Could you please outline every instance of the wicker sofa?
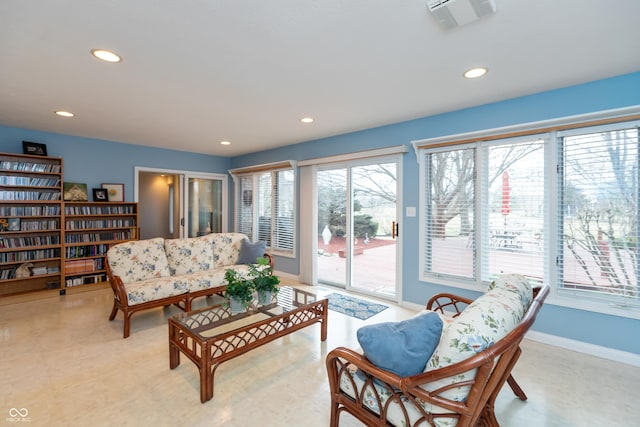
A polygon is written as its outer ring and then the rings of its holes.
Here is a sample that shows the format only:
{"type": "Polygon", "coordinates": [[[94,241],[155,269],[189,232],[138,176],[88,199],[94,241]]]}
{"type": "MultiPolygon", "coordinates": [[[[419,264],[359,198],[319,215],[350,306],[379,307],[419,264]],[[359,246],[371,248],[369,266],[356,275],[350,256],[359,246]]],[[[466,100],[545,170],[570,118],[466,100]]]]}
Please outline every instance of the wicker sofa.
{"type": "Polygon", "coordinates": [[[341,412],[348,412],[369,426],[433,426],[438,427],[499,426],[494,411],[494,401],[506,381],[521,400],[526,400],[526,396],[512,377],[511,372],[521,353],[519,344],[533,323],[549,291],[547,286],[532,288],[524,277],[516,275],[505,275],[493,282],[488,292],[474,301],[449,294],[439,294],[430,299],[426,308],[436,312],[441,321],[442,333],[435,341],[435,351],[428,357],[423,372],[403,377],[373,364],[364,354],[342,347],[336,348],[328,354],[326,360],[331,396],[331,426],[338,426],[341,412]]]}
{"type": "MultiPolygon", "coordinates": [[[[225,287],[224,275],[227,269],[232,268],[241,273],[246,273],[248,266],[239,262],[258,247],[250,244],[246,236],[240,233],[215,233],[195,238],[173,239],[156,238],[127,242],[113,246],[107,253],[107,273],[114,295],[114,304],[109,320],[114,320],[119,309],[124,314],[124,339],[130,335],[130,320],[132,315],[139,311],[171,305],[175,305],[188,312],[195,298],[217,294],[223,294],[225,287]]],[[[273,266],[272,256],[262,252],[261,256],[267,257],[273,266]]]]}

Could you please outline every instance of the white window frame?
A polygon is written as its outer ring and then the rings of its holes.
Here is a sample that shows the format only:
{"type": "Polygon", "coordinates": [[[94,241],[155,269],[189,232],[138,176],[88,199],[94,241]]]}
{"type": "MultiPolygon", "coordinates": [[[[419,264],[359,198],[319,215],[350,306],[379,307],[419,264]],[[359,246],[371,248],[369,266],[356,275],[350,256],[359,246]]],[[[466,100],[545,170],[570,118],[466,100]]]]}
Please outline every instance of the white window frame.
{"type": "MultiPolygon", "coordinates": [[[[545,148],[545,169],[549,170],[549,176],[545,181],[546,204],[545,209],[544,253],[545,259],[544,282],[550,285],[552,292],[547,301],[551,304],[631,318],[640,319],[640,299],[636,298],[632,303],[618,303],[615,297],[607,296],[603,298],[583,292],[574,292],[563,287],[561,282],[562,278],[555,264],[562,240],[558,232],[558,221],[562,220],[558,214],[559,207],[558,196],[560,181],[556,175],[559,158],[558,150],[561,136],[569,133],[568,129],[579,129],[578,133],[588,133],[592,127],[598,126],[598,129],[610,123],[615,123],[614,128],[626,128],[640,124],[640,107],[625,109],[522,125],[417,141],[412,141],[420,169],[420,206],[424,207],[427,182],[425,176],[424,151],[439,148],[461,149],[466,145],[478,145],[483,141],[513,138],[543,133],[548,141],[549,146],[545,148]]],[[[426,243],[421,241],[419,251],[419,277],[421,281],[477,291],[485,291],[488,283],[482,281],[482,271],[477,271],[475,280],[441,276],[425,272],[425,259],[426,243]]],[[[476,177],[476,225],[481,225],[483,219],[480,212],[482,201],[478,196],[482,194],[479,184],[482,165],[475,165],[478,169],[476,177]]],[[[425,236],[426,222],[424,208],[421,208],[419,217],[420,236],[425,236]]],[[[477,246],[476,262],[477,268],[482,266],[482,248],[477,246]]]]}
{"type": "Polygon", "coordinates": [[[265,188],[260,188],[259,179],[265,174],[271,174],[271,187],[269,197],[271,205],[270,226],[270,234],[267,247],[269,254],[292,258],[296,258],[297,236],[297,170],[295,161],[285,161],[236,169],[229,171],[233,177],[235,201],[234,231],[248,234],[249,239],[253,241],[260,240],[258,223],[259,219],[258,205],[255,201],[266,196],[260,192],[265,188]],[[287,171],[291,171],[293,178],[290,191],[292,215],[291,224],[291,234],[290,238],[291,248],[279,247],[273,244],[279,240],[278,233],[282,231],[278,226],[278,193],[281,189],[274,191],[275,187],[278,183],[278,174],[287,171]],[[251,209],[252,225],[250,234],[240,228],[239,217],[248,204],[251,209]],[[251,195],[245,194],[240,181],[248,179],[252,179],[251,195]],[[246,203],[250,198],[250,204],[246,203]]]}

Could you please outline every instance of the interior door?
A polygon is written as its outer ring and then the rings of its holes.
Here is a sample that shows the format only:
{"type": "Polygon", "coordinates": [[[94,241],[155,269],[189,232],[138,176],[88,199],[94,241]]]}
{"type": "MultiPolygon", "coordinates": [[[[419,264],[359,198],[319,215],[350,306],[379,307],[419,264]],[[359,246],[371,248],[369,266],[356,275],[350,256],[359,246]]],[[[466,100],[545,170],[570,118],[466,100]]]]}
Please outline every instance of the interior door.
{"type": "Polygon", "coordinates": [[[184,226],[187,237],[195,237],[213,233],[223,232],[223,180],[194,176],[185,176],[187,190],[185,193],[186,218],[184,226]]]}
{"type": "Polygon", "coordinates": [[[139,203],[140,237],[144,238],[163,237],[167,238],[194,237],[212,232],[226,232],[228,228],[227,223],[227,176],[222,174],[201,173],[186,171],[136,167],[135,193],[134,197],[139,203]]]}
{"type": "Polygon", "coordinates": [[[318,171],[316,176],[317,190],[317,225],[318,235],[317,278],[318,282],[393,300],[397,300],[397,234],[394,229],[397,223],[398,159],[382,159],[361,161],[324,167],[318,171]]]}

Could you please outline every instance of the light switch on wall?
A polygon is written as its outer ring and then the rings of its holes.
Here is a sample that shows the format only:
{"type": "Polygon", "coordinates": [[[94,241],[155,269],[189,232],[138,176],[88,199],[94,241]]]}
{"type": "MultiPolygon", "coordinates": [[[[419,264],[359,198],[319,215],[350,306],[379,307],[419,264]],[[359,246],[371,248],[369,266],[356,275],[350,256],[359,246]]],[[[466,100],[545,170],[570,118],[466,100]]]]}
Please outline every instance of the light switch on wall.
{"type": "Polygon", "coordinates": [[[415,217],[416,215],[416,207],[406,207],[406,216],[409,217],[415,217]]]}

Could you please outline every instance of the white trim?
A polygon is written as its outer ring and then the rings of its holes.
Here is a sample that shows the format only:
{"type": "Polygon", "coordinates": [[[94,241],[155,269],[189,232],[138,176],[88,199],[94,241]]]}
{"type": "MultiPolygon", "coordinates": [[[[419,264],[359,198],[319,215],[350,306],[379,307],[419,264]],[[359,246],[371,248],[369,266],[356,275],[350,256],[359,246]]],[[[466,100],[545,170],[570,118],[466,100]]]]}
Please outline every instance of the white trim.
{"type": "Polygon", "coordinates": [[[303,166],[316,165],[330,163],[337,163],[347,161],[367,158],[384,156],[396,154],[407,153],[410,149],[405,145],[399,145],[385,148],[365,151],[355,152],[339,155],[317,158],[300,161],[298,161],[298,166],[303,166]]]}
{"type": "Polygon", "coordinates": [[[270,171],[282,169],[296,169],[296,161],[292,160],[284,160],[284,161],[262,164],[243,167],[227,170],[233,176],[235,181],[235,175],[248,174],[252,174],[263,171],[270,171]]]}
{"type": "Polygon", "coordinates": [[[436,137],[410,141],[418,158],[419,149],[424,149],[424,145],[436,144],[458,140],[462,140],[486,137],[522,131],[533,131],[540,129],[556,126],[575,124],[582,122],[636,115],[640,113],[640,105],[633,106],[608,110],[553,119],[506,126],[502,127],[436,137]]]}
{"type": "Polygon", "coordinates": [[[531,330],[526,335],[526,339],[585,354],[613,361],[630,365],[636,367],[640,367],[640,354],[617,350],[606,347],[566,338],[531,330]]]}

